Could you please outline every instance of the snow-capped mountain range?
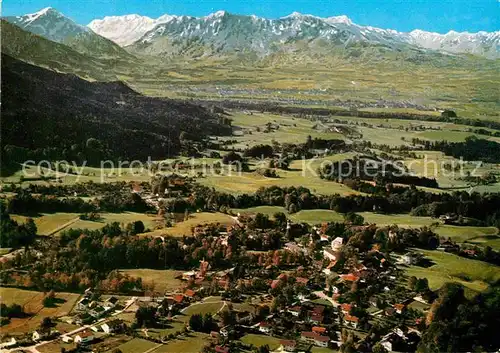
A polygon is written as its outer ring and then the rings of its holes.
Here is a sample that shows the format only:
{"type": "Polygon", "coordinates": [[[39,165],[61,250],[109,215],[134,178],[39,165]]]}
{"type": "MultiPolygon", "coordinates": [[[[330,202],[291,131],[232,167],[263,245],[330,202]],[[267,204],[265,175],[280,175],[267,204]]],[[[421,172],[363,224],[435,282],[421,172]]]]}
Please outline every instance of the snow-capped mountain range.
{"type": "Polygon", "coordinates": [[[469,53],[492,58],[500,58],[500,31],[471,33],[450,31],[446,35],[418,30],[403,32],[354,24],[347,16],[340,16],[324,18],[295,12],[287,16],[276,19],[269,19],[255,16],[238,15],[220,11],[201,17],[165,15],[155,19],[138,15],[111,16],[93,20],[87,26],[79,25],[53,8],[46,8],[32,14],[4,18],[24,29],[54,41],[74,44],[76,38],[81,43],[83,37],[87,46],[89,41],[96,47],[108,53],[120,51],[118,45],[151,54],[162,54],[176,46],[177,53],[193,43],[205,48],[210,48],[210,52],[251,51],[261,55],[269,54],[285,45],[297,42],[329,44],[336,46],[354,43],[367,43],[395,48],[409,46],[416,48],[442,51],[452,53],[469,53]]]}
{"type": "Polygon", "coordinates": [[[255,16],[234,15],[222,10],[206,16],[200,17],[163,15],[155,20],[145,16],[132,15],[107,17],[90,22],[88,26],[97,33],[114,41],[123,46],[131,45],[137,42],[152,43],[158,38],[167,36],[172,39],[196,38],[226,48],[249,48],[260,52],[265,51],[273,44],[285,43],[296,39],[323,39],[337,44],[352,41],[363,41],[376,44],[391,45],[406,44],[428,49],[445,51],[453,53],[470,53],[493,58],[498,57],[500,46],[500,31],[471,33],[465,32],[460,33],[453,31],[443,34],[416,30],[409,32],[400,32],[393,30],[357,25],[346,16],[340,16],[324,18],[296,13],[277,19],[268,19],[255,16]]]}

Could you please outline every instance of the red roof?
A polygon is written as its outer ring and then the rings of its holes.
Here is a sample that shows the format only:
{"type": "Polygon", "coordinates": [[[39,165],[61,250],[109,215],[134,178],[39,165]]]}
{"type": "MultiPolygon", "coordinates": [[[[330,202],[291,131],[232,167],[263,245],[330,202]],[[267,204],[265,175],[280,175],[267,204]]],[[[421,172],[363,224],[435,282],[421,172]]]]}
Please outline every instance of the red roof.
{"type": "Polygon", "coordinates": [[[292,340],[281,340],[278,342],[284,346],[288,347],[292,347],[296,346],[296,341],[292,340]]]}
{"type": "Polygon", "coordinates": [[[326,332],[326,328],[323,327],[313,326],[312,329],[313,332],[320,333],[324,333],[326,332]]]}
{"type": "Polygon", "coordinates": [[[298,277],[297,276],[296,281],[298,284],[306,285],[308,283],[309,279],[307,278],[302,277],[298,277]]]}
{"type": "Polygon", "coordinates": [[[191,290],[192,289],[187,289],[184,293],[185,296],[192,297],[195,295],[195,291],[191,290]]]}
{"type": "Polygon", "coordinates": [[[394,304],[394,308],[399,311],[402,311],[405,307],[405,305],[403,304],[394,304]]]}
{"type": "Polygon", "coordinates": [[[271,288],[274,289],[280,284],[280,280],[273,280],[271,283],[271,288]]]}
{"type": "Polygon", "coordinates": [[[359,320],[359,318],[358,317],[347,314],[344,316],[344,320],[347,321],[354,322],[358,322],[359,320]]]}
{"type": "Polygon", "coordinates": [[[320,314],[324,312],[325,308],[324,306],[316,306],[311,310],[315,313],[320,314]]]}
{"type": "Polygon", "coordinates": [[[315,341],[324,342],[328,342],[330,340],[329,337],[323,336],[318,336],[314,338],[315,341]]]}
{"type": "Polygon", "coordinates": [[[215,351],[218,353],[229,353],[229,347],[225,347],[217,345],[215,348],[215,351]]]}
{"type": "Polygon", "coordinates": [[[269,327],[272,325],[266,322],[260,322],[259,325],[261,327],[269,327]]]}
{"type": "Polygon", "coordinates": [[[93,336],[93,335],[90,331],[86,330],[84,330],[84,331],[78,334],[78,336],[82,337],[80,338],[85,338],[93,336]]]}
{"type": "Polygon", "coordinates": [[[318,333],[313,332],[301,332],[301,336],[304,337],[311,338],[315,338],[320,335],[316,334],[318,333]]]}
{"type": "Polygon", "coordinates": [[[294,307],[288,308],[288,311],[299,312],[301,311],[301,307],[297,306],[292,306],[294,307]]]}
{"type": "Polygon", "coordinates": [[[352,305],[351,304],[343,303],[345,304],[341,304],[341,310],[344,312],[349,313],[352,307],[352,305]]]}
{"type": "Polygon", "coordinates": [[[183,301],[184,297],[184,295],[182,294],[177,294],[179,295],[174,295],[173,298],[174,301],[178,303],[181,303],[183,301]]]}
{"type": "Polygon", "coordinates": [[[280,280],[285,279],[287,278],[287,274],[286,273],[282,273],[276,278],[280,280]]]}
{"type": "Polygon", "coordinates": [[[345,281],[349,281],[354,282],[360,279],[358,278],[360,277],[353,275],[355,274],[347,274],[345,275],[340,275],[341,278],[345,281]]]}

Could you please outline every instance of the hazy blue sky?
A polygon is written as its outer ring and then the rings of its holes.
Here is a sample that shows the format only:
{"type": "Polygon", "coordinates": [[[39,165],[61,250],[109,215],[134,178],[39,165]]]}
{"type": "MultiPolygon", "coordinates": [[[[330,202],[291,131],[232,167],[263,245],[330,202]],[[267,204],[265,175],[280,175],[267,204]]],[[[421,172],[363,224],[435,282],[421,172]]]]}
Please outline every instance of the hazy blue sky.
{"type": "Polygon", "coordinates": [[[46,0],[3,0],[2,16],[17,15],[35,12],[42,8],[52,6],[79,23],[86,24],[93,19],[111,15],[121,15],[135,13],[152,17],[157,17],[164,14],[203,16],[218,10],[224,10],[239,14],[253,14],[264,17],[275,18],[287,15],[294,11],[325,17],[340,15],[348,15],[355,23],[378,27],[395,29],[401,31],[409,31],[417,28],[429,31],[444,33],[450,30],[476,32],[481,30],[490,31],[500,30],[500,0],[352,0],[325,0],[321,1],[307,0],[219,0],[213,1],[191,0],[46,0]]]}

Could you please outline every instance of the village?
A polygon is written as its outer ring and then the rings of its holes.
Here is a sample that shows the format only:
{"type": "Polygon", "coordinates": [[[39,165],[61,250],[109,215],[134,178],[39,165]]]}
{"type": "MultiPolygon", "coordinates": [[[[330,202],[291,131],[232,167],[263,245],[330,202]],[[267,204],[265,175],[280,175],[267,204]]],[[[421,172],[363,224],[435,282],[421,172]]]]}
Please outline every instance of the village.
{"type": "MultiPolygon", "coordinates": [[[[109,295],[89,287],[76,303],[70,315],[51,319],[22,339],[5,337],[1,351],[10,352],[22,347],[35,352],[46,343],[59,344],[67,351],[101,351],[113,336],[122,335],[137,337],[161,345],[194,332],[202,332],[208,336],[203,350],[223,353],[258,349],[277,352],[333,352],[338,350],[358,352],[376,348],[380,351],[413,351],[419,341],[425,322],[425,315],[436,296],[424,279],[408,279],[402,268],[422,260],[422,256],[416,251],[392,252],[380,251],[380,244],[375,244],[363,252],[364,244],[354,244],[353,237],[378,233],[376,226],[346,224],[342,226],[326,223],[310,228],[287,220],[281,235],[282,248],[267,251],[247,250],[252,260],[222,270],[220,265],[213,269],[210,261],[200,260],[198,266],[183,272],[177,278],[183,285],[170,292],[160,293],[156,291],[140,292],[133,296],[109,295]],[[58,322],[64,322],[78,327],[68,332],[60,332],[53,328],[58,322]],[[162,328],[174,327],[171,333],[161,336],[147,333],[162,328]],[[347,245],[343,233],[352,235],[347,245]],[[250,343],[244,337],[251,337],[250,343]]],[[[235,246],[237,242],[253,237],[255,233],[267,233],[274,225],[259,229],[255,223],[262,215],[254,217],[238,214],[236,223],[229,227],[218,224],[201,225],[193,229],[193,237],[214,238],[222,247],[235,246]]],[[[389,238],[398,236],[387,229],[389,238]]]]}

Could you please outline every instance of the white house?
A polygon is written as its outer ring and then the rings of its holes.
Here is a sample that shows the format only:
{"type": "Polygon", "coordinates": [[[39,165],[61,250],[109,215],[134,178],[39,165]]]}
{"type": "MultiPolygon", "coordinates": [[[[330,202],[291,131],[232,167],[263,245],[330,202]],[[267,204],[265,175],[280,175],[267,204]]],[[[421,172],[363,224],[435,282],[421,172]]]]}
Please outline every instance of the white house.
{"type": "Polygon", "coordinates": [[[338,237],[334,239],[331,244],[331,248],[335,251],[339,250],[342,247],[343,243],[343,238],[339,237],[338,237]]]}
{"type": "Polygon", "coordinates": [[[260,322],[259,325],[259,331],[266,334],[270,332],[271,330],[271,325],[269,323],[265,322],[260,322]]]}
{"type": "Polygon", "coordinates": [[[331,261],[335,261],[337,258],[337,256],[334,250],[328,248],[323,250],[323,256],[331,261]]]}
{"type": "Polygon", "coordinates": [[[34,331],[32,334],[32,339],[33,341],[37,341],[40,340],[41,336],[41,335],[38,331],[34,331]]]}
{"type": "Polygon", "coordinates": [[[74,340],[69,336],[62,336],[61,338],[63,342],[68,343],[72,342],[74,340]]]}

